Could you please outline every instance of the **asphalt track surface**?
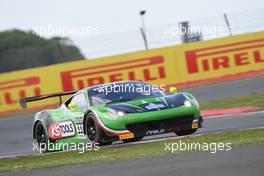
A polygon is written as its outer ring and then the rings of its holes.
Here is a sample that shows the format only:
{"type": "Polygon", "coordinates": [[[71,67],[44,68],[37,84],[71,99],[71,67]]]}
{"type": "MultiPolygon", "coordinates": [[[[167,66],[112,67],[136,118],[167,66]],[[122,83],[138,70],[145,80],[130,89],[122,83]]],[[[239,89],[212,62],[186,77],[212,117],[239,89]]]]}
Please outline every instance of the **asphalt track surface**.
{"type": "Polygon", "coordinates": [[[192,176],[243,176],[263,176],[264,170],[263,164],[264,156],[264,144],[259,145],[248,145],[231,149],[230,151],[219,151],[214,154],[208,152],[190,152],[178,154],[174,154],[161,157],[152,158],[134,159],[125,161],[116,161],[108,163],[70,166],[53,168],[47,168],[23,172],[4,174],[2,175],[27,176],[43,176],[41,175],[52,176],[54,175],[59,176],[86,175],[93,176],[119,176],[117,175],[133,176],[137,175],[144,176],[158,176],[162,175],[179,176],[185,175],[192,176]]]}
{"type": "MultiPolygon", "coordinates": [[[[0,119],[0,157],[12,155],[24,154],[31,153],[36,153],[32,149],[32,133],[31,128],[33,120],[33,114],[27,114],[18,116],[0,119]]],[[[205,102],[207,101],[221,99],[233,96],[238,96],[255,92],[264,92],[264,76],[261,76],[253,78],[224,82],[216,84],[207,85],[198,87],[185,89],[181,89],[181,91],[186,91],[191,93],[196,96],[199,102],[205,102]]],[[[258,127],[264,127],[264,116],[263,111],[259,113],[243,114],[239,115],[210,119],[205,119],[205,128],[199,129],[197,133],[208,133],[214,131],[222,131],[236,129],[258,127]]],[[[175,135],[171,133],[167,134],[147,137],[143,140],[158,139],[156,138],[171,137],[175,135]]]]}

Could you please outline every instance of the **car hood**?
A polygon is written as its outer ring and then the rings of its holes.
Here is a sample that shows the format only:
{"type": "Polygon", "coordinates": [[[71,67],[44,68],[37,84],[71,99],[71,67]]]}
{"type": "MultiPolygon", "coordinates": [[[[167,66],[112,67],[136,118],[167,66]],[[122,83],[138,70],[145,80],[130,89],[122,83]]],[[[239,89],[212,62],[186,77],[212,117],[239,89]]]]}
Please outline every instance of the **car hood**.
{"type": "Polygon", "coordinates": [[[183,94],[175,94],[173,95],[169,95],[161,97],[148,98],[133,100],[125,102],[116,103],[112,103],[105,106],[108,108],[109,108],[113,109],[117,111],[122,111],[128,113],[134,113],[154,111],[172,108],[176,107],[181,106],[183,105],[186,98],[183,94]]]}

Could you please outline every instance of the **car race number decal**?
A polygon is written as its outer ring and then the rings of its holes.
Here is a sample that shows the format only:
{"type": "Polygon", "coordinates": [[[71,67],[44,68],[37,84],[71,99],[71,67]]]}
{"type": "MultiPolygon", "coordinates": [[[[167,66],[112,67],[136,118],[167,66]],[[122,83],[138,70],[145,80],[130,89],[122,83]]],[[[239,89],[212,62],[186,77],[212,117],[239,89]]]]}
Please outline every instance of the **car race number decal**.
{"type": "Polygon", "coordinates": [[[75,123],[76,125],[77,132],[79,135],[83,135],[84,134],[83,131],[83,123],[81,122],[77,122],[75,123]]]}
{"type": "Polygon", "coordinates": [[[83,124],[83,118],[81,117],[76,117],[75,125],[77,134],[82,135],[84,135],[83,124]]]}
{"type": "Polygon", "coordinates": [[[57,139],[67,137],[74,136],[75,134],[75,130],[74,125],[72,121],[62,121],[64,122],[60,122],[54,123],[50,125],[48,130],[49,136],[49,137],[53,139],[57,139]]]}

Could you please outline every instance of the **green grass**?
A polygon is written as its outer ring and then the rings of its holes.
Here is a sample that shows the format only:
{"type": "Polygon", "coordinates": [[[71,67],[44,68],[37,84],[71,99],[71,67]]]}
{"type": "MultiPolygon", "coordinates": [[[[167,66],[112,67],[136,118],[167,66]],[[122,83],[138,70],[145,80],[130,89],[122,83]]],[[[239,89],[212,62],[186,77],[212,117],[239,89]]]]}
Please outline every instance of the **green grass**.
{"type": "MultiPolygon", "coordinates": [[[[246,144],[257,144],[264,143],[264,129],[247,129],[249,130],[244,130],[229,132],[224,132],[204,135],[202,136],[190,136],[182,139],[167,140],[161,141],[145,144],[141,144],[137,145],[106,148],[102,148],[97,151],[88,151],[84,153],[73,152],[55,153],[50,153],[45,155],[35,156],[22,157],[7,159],[0,160],[0,172],[4,172],[23,171],[40,168],[54,167],[61,166],[79,164],[84,164],[101,163],[108,162],[116,160],[126,160],[135,158],[154,157],[165,155],[171,155],[171,151],[165,150],[165,143],[177,143],[181,140],[181,142],[196,143],[215,143],[219,142],[226,143],[230,142],[232,147],[234,147],[246,144]]],[[[177,151],[178,153],[182,151],[177,151]]]]}
{"type": "Polygon", "coordinates": [[[258,110],[264,110],[264,92],[260,92],[258,93],[254,93],[247,95],[235,97],[232,97],[224,99],[213,101],[208,102],[204,103],[201,103],[201,109],[204,110],[216,109],[227,108],[239,107],[246,106],[254,106],[258,107],[258,110]]]}

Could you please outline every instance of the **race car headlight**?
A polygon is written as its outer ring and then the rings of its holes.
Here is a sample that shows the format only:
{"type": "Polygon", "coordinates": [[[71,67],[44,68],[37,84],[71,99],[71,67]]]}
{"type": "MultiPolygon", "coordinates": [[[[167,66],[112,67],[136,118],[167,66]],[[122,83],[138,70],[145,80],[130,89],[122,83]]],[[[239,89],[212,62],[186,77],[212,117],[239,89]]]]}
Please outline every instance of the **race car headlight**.
{"type": "Polygon", "coordinates": [[[125,112],[121,111],[117,111],[117,115],[120,117],[125,116],[127,114],[125,112]]]}
{"type": "Polygon", "coordinates": [[[187,99],[185,102],[184,100],[184,105],[187,107],[191,107],[192,105],[191,104],[187,99]]]}
{"type": "Polygon", "coordinates": [[[122,117],[126,115],[126,113],[122,111],[117,111],[113,109],[109,108],[107,110],[109,111],[107,113],[108,115],[113,117],[114,116],[122,117]]]}

